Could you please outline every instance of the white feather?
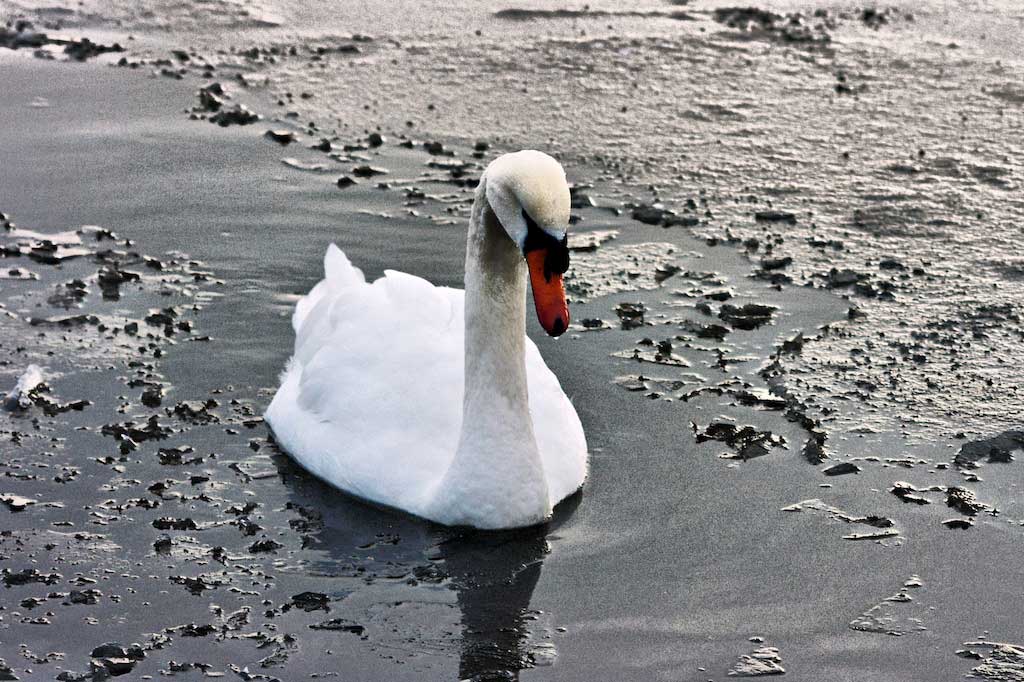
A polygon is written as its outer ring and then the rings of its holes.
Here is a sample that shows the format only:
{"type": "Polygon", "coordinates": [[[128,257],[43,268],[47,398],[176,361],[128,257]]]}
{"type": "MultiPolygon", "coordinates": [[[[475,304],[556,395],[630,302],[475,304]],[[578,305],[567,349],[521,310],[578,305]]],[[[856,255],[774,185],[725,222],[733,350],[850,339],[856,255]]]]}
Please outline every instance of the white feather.
{"type": "MultiPolygon", "coordinates": [[[[480,453],[483,468],[474,468],[472,485],[453,485],[450,469],[460,444],[464,395],[465,295],[462,290],[435,286],[420,277],[390,270],[371,284],[333,243],[325,255],[325,277],[297,304],[292,323],[296,331],[295,352],[282,377],[282,384],[265,414],[279,444],[312,474],[353,495],[443,523],[468,523],[485,527],[508,527],[538,522],[549,514],[553,505],[581,487],[587,472],[587,445],[577,413],[532,341],[524,339],[529,411],[543,472],[541,495],[528,495],[532,480],[513,480],[517,469],[502,466],[503,452],[480,453]]],[[[515,296],[525,295],[524,282],[515,296]]],[[[521,440],[531,434],[513,434],[521,440]]]]}

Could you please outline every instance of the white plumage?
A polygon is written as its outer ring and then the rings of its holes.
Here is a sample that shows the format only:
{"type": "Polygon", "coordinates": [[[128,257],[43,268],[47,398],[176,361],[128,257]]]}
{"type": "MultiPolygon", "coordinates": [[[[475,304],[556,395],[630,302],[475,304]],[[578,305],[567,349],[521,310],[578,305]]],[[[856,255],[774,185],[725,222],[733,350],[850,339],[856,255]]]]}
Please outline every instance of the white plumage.
{"type": "MultiPolygon", "coordinates": [[[[472,305],[487,307],[487,324],[507,326],[494,332],[525,340],[517,352],[504,346],[465,347],[466,294],[461,290],[435,286],[420,277],[390,270],[371,284],[333,243],[324,257],[324,278],[296,306],[292,321],[296,336],[294,353],[282,377],[282,384],[265,414],[279,444],[308,471],[350,494],[442,523],[491,528],[525,526],[545,520],[557,502],[579,489],[587,473],[586,439],[574,407],[524,331],[525,280],[514,264],[502,281],[511,291],[470,296],[472,305]],[[498,370],[484,382],[515,384],[517,368],[524,362],[529,406],[494,396],[506,388],[500,385],[464,386],[466,355],[492,358],[498,370]],[[467,388],[487,405],[498,405],[487,417],[462,425],[467,388]],[[528,411],[525,429],[514,429],[516,415],[528,411]],[[535,438],[536,450],[522,444],[535,438]]],[[[522,261],[515,242],[506,234],[495,235],[493,215],[486,207],[486,183],[496,186],[506,178],[488,170],[478,192],[470,231],[484,241],[504,238],[522,261]]],[[[471,247],[466,270],[490,267],[474,258],[471,247]]],[[[527,163],[515,181],[529,184],[531,164],[527,163]]],[[[485,338],[493,331],[487,328],[471,338],[485,338]]]]}

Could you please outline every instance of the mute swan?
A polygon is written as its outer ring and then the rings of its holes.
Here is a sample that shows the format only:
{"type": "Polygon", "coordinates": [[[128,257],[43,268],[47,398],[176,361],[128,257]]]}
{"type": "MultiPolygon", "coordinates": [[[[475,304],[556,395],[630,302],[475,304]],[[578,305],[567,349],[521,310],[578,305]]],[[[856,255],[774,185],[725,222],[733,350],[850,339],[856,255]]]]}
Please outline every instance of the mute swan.
{"type": "Polygon", "coordinates": [[[538,320],[551,337],[562,334],[570,322],[561,276],[568,267],[567,230],[571,197],[560,163],[542,152],[526,150],[495,158],[481,177],[471,212],[465,263],[465,291],[435,286],[418,277],[390,270],[371,284],[333,243],[325,253],[325,278],[297,303],[292,322],[296,335],[294,353],[282,376],[282,382],[265,416],[279,444],[305,469],[347,493],[440,523],[490,529],[522,527],[545,521],[555,504],[581,487],[587,472],[587,443],[578,415],[531,340],[525,336],[526,278],[529,271],[538,320]]]}

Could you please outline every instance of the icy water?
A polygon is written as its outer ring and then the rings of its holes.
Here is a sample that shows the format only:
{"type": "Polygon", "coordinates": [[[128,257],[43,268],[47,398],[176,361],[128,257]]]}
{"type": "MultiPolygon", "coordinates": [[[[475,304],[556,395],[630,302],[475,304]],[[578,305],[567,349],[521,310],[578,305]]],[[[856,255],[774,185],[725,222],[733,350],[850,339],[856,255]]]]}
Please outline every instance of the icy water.
{"type": "Polygon", "coordinates": [[[284,7],[221,2],[194,5],[90,3],[34,12],[5,3],[3,11],[65,26],[51,34],[126,45],[126,69],[41,62],[24,49],[3,58],[0,207],[19,228],[50,233],[100,225],[62,240],[89,252],[56,265],[40,234],[7,231],[2,285],[4,390],[33,362],[42,366],[49,387],[3,418],[5,523],[0,655],[21,680],[100,668],[194,680],[219,671],[238,678],[702,680],[757,673],[809,680],[1014,679],[1023,658],[1020,625],[1020,400],[1020,137],[1024,89],[1016,32],[1022,12],[1006,4],[904,6],[875,15],[837,4],[817,18],[802,5],[764,6],[788,17],[713,11],[723,3],[580,8],[538,4],[498,8],[469,3],[438,13],[411,6],[284,7]],[[276,450],[258,416],[290,351],[289,307],[316,281],[325,244],[335,240],[371,276],[392,267],[458,286],[472,178],[500,150],[524,145],[557,151],[577,183],[574,232],[601,235],[576,247],[570,281],[578,327],[557,342],[529,330],[578,407],[592,448],[592,477],[549,527],[499,535],[456,533],[348,500],[297,470],[276,450]],[[223,129],[200,119],[216,115],[196,91],[214,80],[224,85],[224,110],[242,102],[265,119],[223,129]],[[390,171],[342,190],[335,182],[364,164],[390,171]],[[262,136],[270,128],[300,137],[287,147],[262,136]],[[308,149],[326,136],[332,151],[308,149]]]}

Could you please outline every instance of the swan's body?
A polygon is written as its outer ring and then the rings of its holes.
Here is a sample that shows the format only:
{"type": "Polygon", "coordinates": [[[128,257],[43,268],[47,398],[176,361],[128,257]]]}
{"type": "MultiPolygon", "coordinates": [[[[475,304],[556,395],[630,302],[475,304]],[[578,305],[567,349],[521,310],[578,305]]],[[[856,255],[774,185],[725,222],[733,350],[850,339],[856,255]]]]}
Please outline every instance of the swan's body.
{"type": "MultiPolygon", "coordinates": [[[[588,448],[576,411],[525,332],[526,257],[562,248],[568,216],[568,191],[560,165],[537,151],[502,156],[488,167],[478,187],[467,240],[466,291],[434,286],[421,278],[393,271],[370,284],[334,244],[325,255],[325,278],[297,304],[293,319],[295,350],[266,416],[280,445],[306,469],[345,492],[444,524],[494,528],[520,527],[545,521],[555,504],[578,489],[586,476],[588,448]]],[[[561,275],[550,272],[551,258],[530,260],[539,317],[550,333],[557,335],[568,325],[568,310],[544,298],[547,286],[561,291],[561,275]]]]}

